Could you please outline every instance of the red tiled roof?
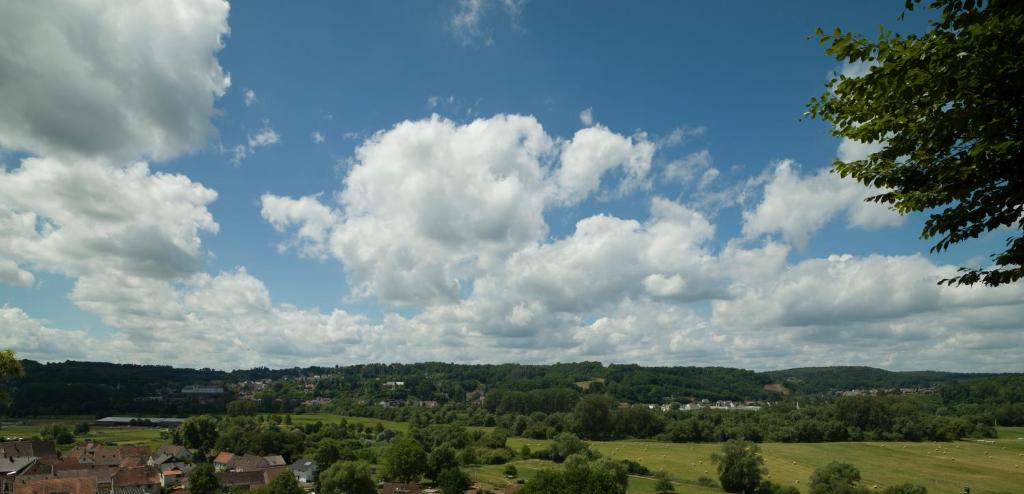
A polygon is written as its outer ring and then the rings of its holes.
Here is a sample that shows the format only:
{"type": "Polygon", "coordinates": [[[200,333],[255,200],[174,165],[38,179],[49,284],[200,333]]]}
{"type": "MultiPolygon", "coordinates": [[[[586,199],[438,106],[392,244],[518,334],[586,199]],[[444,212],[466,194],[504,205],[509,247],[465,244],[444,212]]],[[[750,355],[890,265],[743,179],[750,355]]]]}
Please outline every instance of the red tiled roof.
{"type": "Polygon", "coordinates": [[[222,451],[217,454],[214,460],[215,464],[227,465],[235,458],[234,454],[226,451],[222,451]]]}

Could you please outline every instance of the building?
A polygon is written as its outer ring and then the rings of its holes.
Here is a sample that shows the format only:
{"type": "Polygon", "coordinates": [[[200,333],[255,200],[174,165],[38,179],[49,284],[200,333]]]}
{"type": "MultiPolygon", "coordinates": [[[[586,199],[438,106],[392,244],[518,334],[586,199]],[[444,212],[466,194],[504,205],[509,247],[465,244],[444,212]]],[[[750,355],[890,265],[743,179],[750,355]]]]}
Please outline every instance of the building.
{"type": "Polygon", "coordinates": [[[213,464],[217,472],[229,471],[233,469],[236,458],[234,454],[226,451],[222,451],[217,454],[213,461],[213,464]]]}
{"type": "Polygon", "coordinates": [[[315,461],[307,459],[299,459],[290,466],[290,470],[299,482],[306,483],[310,483],[315,481],[318,470],[318,465],[315,461]]]}
{"type": "Polygon", "coordinates": [[[97,494],[97,485],[93,478],[87,477],[72,477],[70,478],[52,478],[32,480],[20,480],[14,484],[13,494],[52,494],[56,493],[65,494],[97,494]]]}
{"type": "Polygon", "coordinates": [[[160,494],[161,482],[160,473],[157,469],[147,466],[143,467],[119,468],[111,480],[113,490],[120,488],[140,488],[149,494],[160,494]]]}

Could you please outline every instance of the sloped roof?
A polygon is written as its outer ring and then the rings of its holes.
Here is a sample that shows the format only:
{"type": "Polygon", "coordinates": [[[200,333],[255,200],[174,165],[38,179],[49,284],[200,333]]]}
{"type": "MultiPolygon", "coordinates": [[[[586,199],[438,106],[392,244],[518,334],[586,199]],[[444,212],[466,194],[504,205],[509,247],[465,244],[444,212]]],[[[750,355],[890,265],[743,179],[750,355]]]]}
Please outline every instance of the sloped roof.
{"type": "Polygon", "coordinates": [[[212,462],[216,464],[227,465],[234,461],[235,456],[234,454],[226,451],[220,451],[212,462]]]}
{"type": "Polygon", "coordinates": [[[14,494],[49,494],[54,492],[58,492],[72,494],[97,494],[97,485],[95,479],[88,477],[74,477],[72,478],[64,478],[17,481],[14,486],[14,494]]]}
{"type": "Polygon", "coordinates": [[[133,486],[142,486],[158,484],[160,483],[158,470],[147,466],[145,467],[132,467],[119,469],[112,477],[112,483],[114,487],[133,486]]]}
{"type": "Polygon", "coordinates": [[[270,455],[264,457],[269,467],[270,466],[282,466],[287,464],[283,456],[279,455],[270,455]]]}
{"type": "Polygon", "coordinates": [[[266,469],[270,465],[264,457],[246,454],[240,457],[236,456],[233,464],[232,469],[239,471],[253,471],[266,469]]]}
{"type": "Polygon", "coordinates": [[[219,472],[215,474],[219,482],[222,487],[249,486],[251,487],[264,485],[265,483],[263,472],[259,471],[249,471],[247,472],[219,472]]]}
{"type": "Polygon", "coordinates": [[[0,456],[9,457],[35,457],[42,458],[59,457],[55,445],[52,441],[30,440],[17,440],[15,441],[4,441],[0,442],[0,456]]]}

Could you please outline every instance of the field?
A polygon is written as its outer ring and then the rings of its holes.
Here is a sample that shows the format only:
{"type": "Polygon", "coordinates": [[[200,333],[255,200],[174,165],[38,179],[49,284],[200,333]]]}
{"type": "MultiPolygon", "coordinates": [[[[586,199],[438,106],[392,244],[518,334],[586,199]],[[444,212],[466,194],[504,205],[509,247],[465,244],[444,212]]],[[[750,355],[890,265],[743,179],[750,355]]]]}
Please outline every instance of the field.
{"type": "MultiPolygon", "coordinates": [[[[931,493],[957,493],[966,485],[975,493],[993,492],[1024,493],[1024,427],[1002,427],[996,440],[941,443],[879,442],[798,444],[767,443],[761,445],[770,479],[777,483],[803,487],[814,469],[834,460],[850,462],[860,469],[865,485],[881,488],[905,482],[924,484],[931,493]]],[[[593,448],[607,457],[636,460],[654,471],[663,470],[669,474],[680,493],[721,493],[719,489],[699,486],[699,477],[716,478],[716,473],[709,457],[720,448],[715,444],[678,444],[640,441],[591,442],[593,448]]],[[[88,434],[75,437],[79,443],[87,438],[120,444],[162,444],[161,429],[138,427],[94,428],[88,434]]],[[[22,424],[5,426],[0,431],[0,437],[30,437],[38,434],[42,426],[49,423],[61,423],[72,427],[77,423],[91,421],[88,417],[30,418],[22,424]]],[[[483,465],[468,469],[475,480],[498,486],[506,485],[502,465],[483,465]]],[[[521,460],[514,462],[521,478],[530,479],[538,470],[558,467],[550,462],[538,460],[521,460]]],[[[348,422],[382,426],[404,432],[408,432],[409,424],[369,418],[345,417],[348,422]]],[[[291,415],[294,424],[339,422],[343,417],[330,414],[291,415]]],[[[631,477],[629,493],[653,494],[654,479],[631,477]]],[[[535,450],[545,447],[548,441],[512,437],[507,443],[517,452],[524,444],[535,450]]]]}
{"type": "MultiPolygon", "coordinates": [[[[170,432],[165,429],[146,427],[92,427],[89,433],[75,436],[76,444],[89,440],[120,445],[146,445],[155,446],[169,442],[160,436],[162,432],[170,432]]],[[[4,425],[0,430],[0,437],[28,437],[39,436],[41,428],[48,424],[63,424],[72,430],[77,423],[92,423],[93,417],[77,417],[39,418],[20,420],[21,424],[15,425],[4,425]]],[[[74,444],[62,446],[63,450],[70,449],[74,444]]]]}
{"type": "MultiPolygon", "coordinates": [[[[881,488],[905,482],[914,482],[925,486],[933,493],[960,492],[965,485],[972,487],[972,492],[1001,492],[1024,493],[1024,438],[1024,428],[1002,428],[998,439],[990,442],[962,441],[947,443],[876,442],[799,444],[768,443],[761,445],[770,479],[777,483],[799,487],[806,482],[814,469],[831,461],[847,461],[860,468],[865,486],[881,488]]],[[[702,476],[717,477],[710,456],[720,448],[715,444],[678,444],[638,441],[592,442],[593,448],[609,457],[635,460],[653,470],[665,470],[677,483],[677,492],[722,492],[698,486],[696,480],[702,476]]],[[[630,485],[630,493],[653,493],[653,480],[633,478],[630,485]]],[[[534,449],[545,447],[546,441],[513,438],[508,442],[515,450],[525,444],[534,449]]],[[[541,462],[516,464],[522,474],[531,475],[527,471],[552,466],[541,462]]],[[[488,475],[487,468],[481,470],[481,477],[488,475]]]]}

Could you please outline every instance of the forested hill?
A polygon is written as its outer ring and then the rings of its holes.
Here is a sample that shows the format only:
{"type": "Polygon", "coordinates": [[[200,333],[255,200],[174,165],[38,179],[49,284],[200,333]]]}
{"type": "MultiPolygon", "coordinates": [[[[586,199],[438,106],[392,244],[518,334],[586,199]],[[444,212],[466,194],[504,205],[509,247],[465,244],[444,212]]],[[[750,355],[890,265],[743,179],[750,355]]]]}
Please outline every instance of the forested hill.
{"type": "Polygon", "coordinates": [[[0,405],[0,414],[92,414],[125,413],[183,414],[224,410],[225,403],[236,398],[237,383],[256,380],[273,381],[257,398],[296,405],[311,397],[349,398],[361,400],[413,399],[460,403],[485,395],[512,403],[569,398],[587,393],[607,394],[620,401],[636,403],[660,403],[698,399],[721,400],[755,400],[776,399],[786,395],[818,394],[851,389],[928,388],[944,382],[973,380],[994,375],[935,372],[895,372],[865,367],[839,367],[807,368],[765,372],[719,367],[648,367],[587,362],[540,365],[501,364],[495,365],[469,365],[442,363],[396,364],[368,364],[348,366],[224,371],[163,366],[71,361],[45,364],[24,360],[25,377],[6,381],[14,401],[5,408],[0,405]],[[223,398],[200,403],[166,398],[193,384],[212,384],[226,387],[223,398]],[[401,389],[385,389],[382,383],[402,381],[401,389]],[[314,375],[316,384],[312,392],[307,386],[314,375]]]}
{"type": "Polygon", "coordinates": [[[869,367],[843,366],[834,367],[816,367],[798,368],[761,373],[772,381],[783,385],[794,393],[814,394],[856,389],[928,388],[944,382],[969,380],[990,377],[998,374],[941,372],[935,371],[906,371],[898,372],[869,367]]]}

